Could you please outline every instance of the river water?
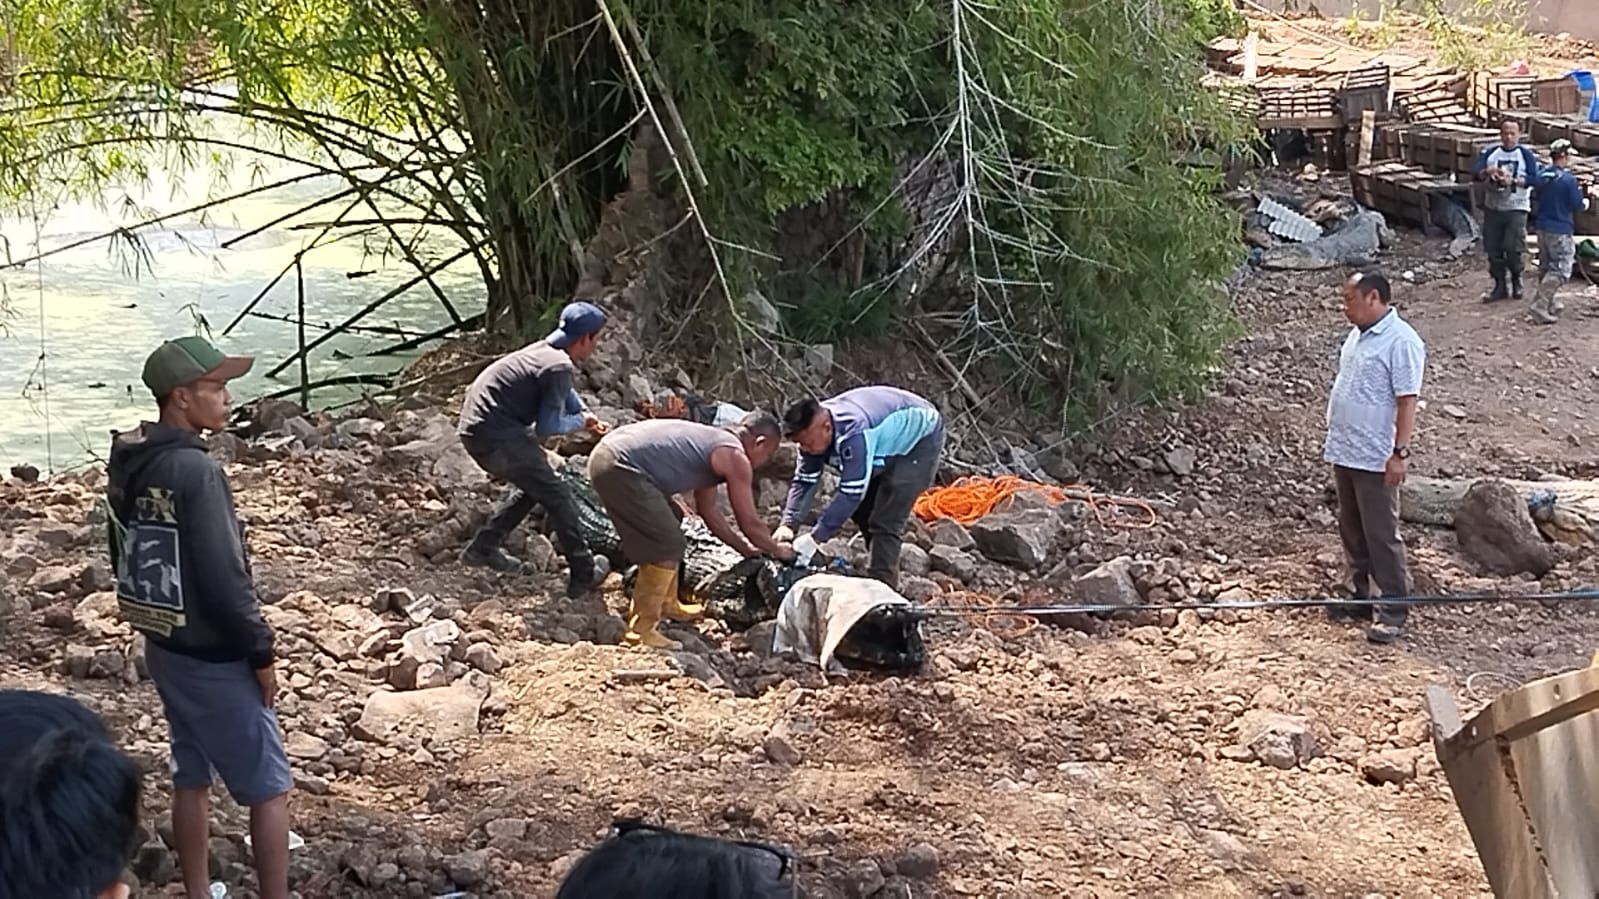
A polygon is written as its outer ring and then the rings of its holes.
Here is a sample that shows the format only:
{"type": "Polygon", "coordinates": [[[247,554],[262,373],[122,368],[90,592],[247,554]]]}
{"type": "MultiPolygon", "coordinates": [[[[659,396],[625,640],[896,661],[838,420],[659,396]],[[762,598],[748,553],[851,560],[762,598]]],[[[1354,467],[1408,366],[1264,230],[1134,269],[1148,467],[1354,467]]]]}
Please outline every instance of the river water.
{"type": "MultiPolygon", "coordinates": [[[[237,201],[205,220],[177,220],[143,231],[151,258],[137,273],[127,269],[129,255],[103,240],[0,274],[0,477],[13,465],[26,462],[46,471],[63,471],[104,458],[112,429],[126,429],[155,414],[153,401],[139,378],[145,356],[164,339],[206,331],[226,352],[257,356],[255,370],[234,385],[235,403],[298,384],[297,364],[272,381],[264,373],[296,351],[298,330],[293,323],[248,316],[224,338],[221,331],[316,235],[316,230],[294,230],[292,221],[223,250],[222,243],[342,186],[332,180],[315,179],[237,201]]],[[[167,214],[203,202],[214,170],[176,181],[160,178],[136,195],[142,214],[123,214],[122,193],[108,193],[106,204],[65,204],[34,214],[0,219],[0,235],[15,260],[139,220],[149,210],[167,214]]],[[[344,240],[306,253],[303,263],[308,342],[323,332],[318,324],[336,324],[415,274],[400,258],[382,259],[380,240],[344,240]]],[[[362,355],[398,341],[397,336],[349,333],[331,339],[311,354],[310,379],[397,370],[415,353],[374,357],[362,355]]],[[[447,325],[451,319],[424,283],[391,300],[361,324],[423,333],[447,325]]],[[[435,279],[463,317],[483,311],[484,287],[470,259],[458,263],[435,279]]],[[[294,319],[298,289],[292,271],[256,306],[258,312],[294,319]]],[[[439,260],[461,249],[458,239],[444,232],[425,234],[418,255],[439,260]]],[[[327,404],[358,396],[358,388],[330,388],[313,393],[313,404],[327,404]]],[[[268,168],[263,181],[293,176],[297,167],[287,164],[268,168]]],[[[343,207],[336,202],[308,215],[328,219],[343,207]]]]}

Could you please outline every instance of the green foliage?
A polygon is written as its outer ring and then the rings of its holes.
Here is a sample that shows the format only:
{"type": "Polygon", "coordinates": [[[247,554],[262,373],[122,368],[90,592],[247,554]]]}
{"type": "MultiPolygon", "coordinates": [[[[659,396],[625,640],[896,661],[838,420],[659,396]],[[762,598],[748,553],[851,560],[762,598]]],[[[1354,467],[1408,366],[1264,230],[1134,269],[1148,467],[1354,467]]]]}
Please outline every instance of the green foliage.
{"type": "Polygon", "coordinates": [[[670,85],[707,168],[719,173],[709,190],[712,206],[728,216],[755,212],[765,219],[791,207],[822,199],[833,191],[885,180],[901,154],[909,151],[947,101],[949,77],[934,48],[948,36],[944,4],[917,0],[782,0],[688,3],[677,0],[655,0],[637,7],[642,28],[670,85]]]}
{"type": "Polygon", "coordinates": [[[833,343],[851,345],[867,344],[882,339],[892,326],[895,312],[892,303],[883,298],[852,291],[815,279],[808,279],[803,288],[796,292],[794,302],[784,304],[780,310],[785,331],[797,340],[809,344],[833,343]]]}
{"type": "MultiPolygon", "coordinates": [[[[1419,11],[1430,40],[1439,50],[1439,63],[1469,71],[1499,67],[1530,52],[1532,42],[1525,29],[1527,14],[1525,0],[1471,0],[1460,9],[1459,4],[1446,9],[1442,0],[1412,0],[1419,11]]],[[[1397,0],[1402,6],[1406,0],[1397,0]]]]}
{"type": "MultiPolygon", "coordinates": [[[[450,228],[488,284],[492,310],[513,313],[502,325],[525,331],[577,282],[577,254],[596,232],[601,208],[625,185],[626,144],[647,100],[681,158],[697,160],[708,181],[675,184],[697,202],[736,295],[755,277],[780,285],[790,335],[807,340],[862,340],[891,332],[897,315],[960,325],[940,338],[1008,389],[1056,410],[1123,394],[1177,395],[1194,388],[1232,324],[1216,284],[1239,258],[1233,217],[1212,198],[1218,173],[1178,161],[1240,141],[1243,128],[1199,84],[1203,40],[1242,27],[1231,0],[835,0],[561,0],[463,4],[442,0],[145,0],[0,0],[20,64],[0,105],[0,204],[68,194],[99,196],[108,185],[140,182],[161,167],[183,173],[211,154],[239,156],[231,182],[213,186],[218,200],[255,188],[251,157],[303,160],[342,186],[313,205],[335,239],[351,212],[401,253],[411,244],[397,220],[450,228]],[[820,204],[847,212],[852,220],[813,243],[857,253],[850,265],[761,256],[776,242],[774,222],[792,209],[820,204]],[[908,168],[934,189],[909,197],[908,168]]],[[[423,272],[441,260],[409,258],[423,272]]]]}
{"type": "Polygon", "coordinates": [[[974,114],[973,147],[980,152],[1002,143],[1010,160],[1026,162],[1026,190],[1018,190],[1014,168],[983,178],[977,190],[993,213],[987,227],[1017,239],[978,241],[973,247],[971,268],[989,280],[978,293],[981,317],[1007,321],[1018,339],[986,348],[1022,393],[1054,408],[1086,413],[1109,393],[1123,397],[1192,395],[1218,359],[1217,349],[1235,326],[1218,284],[1243,258],[1236,240],[1236,218],[1215,200],[1219,171],[1184,166],[1184,157],[1243,139],[1245,129],[1199,84],[1197,51],[1206,33],[1203,16],[1187,17],[1160,3],[1064,4],[1039,1],[979,13],[972,7],[969,53],[989,72],[1007,72],[1004,110],[1025,109],[1028,115],[974,114]],[[1068,61],[1072,74],[1063,77],[1053,60],[1068,61]]]}

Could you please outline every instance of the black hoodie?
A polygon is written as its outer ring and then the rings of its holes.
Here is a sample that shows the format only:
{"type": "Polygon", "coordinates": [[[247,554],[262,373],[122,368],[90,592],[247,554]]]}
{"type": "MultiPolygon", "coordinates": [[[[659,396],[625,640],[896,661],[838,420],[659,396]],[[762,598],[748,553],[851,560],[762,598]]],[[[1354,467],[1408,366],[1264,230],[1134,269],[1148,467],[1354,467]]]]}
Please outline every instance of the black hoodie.
{"type": "Polygon", "coordinates": [[[193,432],[159,423],[143,423],[137,431],[115,436],[107,469],[110,548],[122,617],[162,649],[210,662],[246,661],[256,670],[273,663],[273,634],[260,613],[231,492],[220,466],[207,455],[204,442],[193,432]]]}

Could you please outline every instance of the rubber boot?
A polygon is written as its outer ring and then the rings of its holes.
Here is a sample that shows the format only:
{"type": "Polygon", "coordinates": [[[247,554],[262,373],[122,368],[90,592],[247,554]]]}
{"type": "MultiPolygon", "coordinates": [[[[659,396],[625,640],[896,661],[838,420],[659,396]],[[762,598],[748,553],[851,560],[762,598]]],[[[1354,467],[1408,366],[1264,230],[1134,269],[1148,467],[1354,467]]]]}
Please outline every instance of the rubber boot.
{"type": "Polygon", "coordinates": [[[623,641],[627,645],[674,650],[682,648],[680,644],[662,635],[657,629],[664,603],[676,580],[675,568],[647,564],[640,566],[635,584],[623,641]]]}
{"type": "Polygon", "coordinates": [[[662,607],[662,615],[667,619],[678,622],[688,622],[697,621],[703,618],[705,613],[705,608],[703,604],[694,602],[686,603],[681,602],[679,594],[680,586],[680,575],[674,570],[672,577],[672,582],[665,594],[665,600],[662,607]]]}
{"type": "Polygon", "coordinates": [[[1509,269],[1510,299],[1521,300],[1523,297],[1522,270],[1518,268],[1509,269]]]}
{"type": "Polygon", "coordinates": [[[1492,289],[1483,295],[1483,301],[1491,303],[1507,299],[1509,295],[1506,285],[1506,269],[1503,262],[1490,260],[1490,271],[1493,282],[1492,289]]]}

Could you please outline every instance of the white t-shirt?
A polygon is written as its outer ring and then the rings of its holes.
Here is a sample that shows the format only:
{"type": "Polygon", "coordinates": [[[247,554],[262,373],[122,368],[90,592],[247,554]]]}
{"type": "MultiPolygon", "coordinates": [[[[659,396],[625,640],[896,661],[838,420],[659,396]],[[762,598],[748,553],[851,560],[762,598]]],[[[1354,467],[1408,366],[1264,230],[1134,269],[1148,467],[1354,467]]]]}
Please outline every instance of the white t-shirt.
{"type": "Polygon", "coordinates": [[[1520,146],[1508,150],[1499,144],[1488,153],[1485,163],[1486,168],[1496,168],[1506,171],[1513,185],[1518,178],[1522,181],[1521,186],[1499,187],[1489,182],[1484,199],[1486,207],[1493,209],[1531,211],[1531,185],[1538,172],[1527,170],[1527,151],[1520,146]]]}
{"type": "Polygon", "coordinates": [[[1329,399],[1324,460],[1335,465],[1360,471],[1383,472],[1395,448],[1398,397],[1419,396],[1425,367],[1425,346],[1417,332],[1392,309],[1382,319],[1364,331],[1354,327],[1342,346],[1339,370],[1329,399]]]}

